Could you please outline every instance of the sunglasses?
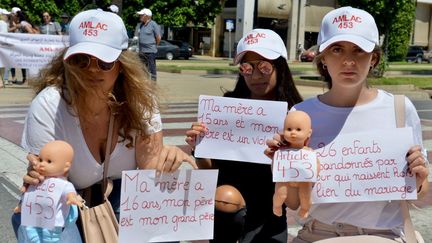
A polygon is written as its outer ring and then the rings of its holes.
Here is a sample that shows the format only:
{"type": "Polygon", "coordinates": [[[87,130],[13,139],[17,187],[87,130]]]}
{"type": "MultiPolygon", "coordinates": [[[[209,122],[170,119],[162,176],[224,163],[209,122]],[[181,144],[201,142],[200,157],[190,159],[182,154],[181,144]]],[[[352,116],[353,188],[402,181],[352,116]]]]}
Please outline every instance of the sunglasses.
{"type": "Polygon", "coordinates": [[[81,54],[77,54],[72,56],[67,59],[68,64],[75,66],[82,69],[85,69],[89,67],[91,63],[91,60],[95,60],[98,68],[102,71],[106,72],[110,71],[114,68],[115,64],[118,61],[110,62],[105,62],[95,57],[88,55],[81,54]]]}
{"type": "Polygon", "coordinates": [[[239,71],[242,76],[250,76],[252,75],[255,68],[259,70],[263,75],[269,75],[273,72],[274,68],[273,64],[271,62],[267,61],[259,61],[257,62],[249,62],[241,63],[239,67],[239,71]]]}

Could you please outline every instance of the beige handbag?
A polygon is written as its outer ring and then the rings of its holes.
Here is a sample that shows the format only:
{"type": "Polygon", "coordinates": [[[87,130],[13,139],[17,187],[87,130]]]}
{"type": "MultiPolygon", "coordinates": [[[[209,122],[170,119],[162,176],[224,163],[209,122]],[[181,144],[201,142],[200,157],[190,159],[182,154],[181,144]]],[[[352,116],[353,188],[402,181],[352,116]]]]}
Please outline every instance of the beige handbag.
{"type": "MultiPolygon", "coordinates": [[[[357,236],[345,236],[332,238],[316,241],[314,242],[321,243],[394,243],[397,241],[377,236],[369,235],[359,235],[357,236]]],[[[423,239],[419,232],[415,232],[413,226],[409,212],[408,202],[403,199],[400,203],[402,213],[404,221],[405,243],[424,243],[423,239]]],[[[401,95],[394,95],[395,105],[396,124],[398,128],[405,127],[405,96],[401,95]]]]}
{"type": "Polygon", "coordinates": [[[112,137],[114,120],[114,116],[111,114],[109,125],[109,129],[106,148],[103,177],[103,191],[105,191],[103,197],[103,203],[93,207],[84,206],[79,208],[80,218],[83,234],[83,242],[90,243],[118,243],[118,236],[119,226],[110,202],[109,203],[108,197],[113,189],[113,185],[111,180],[107,178],[107,174],[110,158],[110,152],[112,137]]]}

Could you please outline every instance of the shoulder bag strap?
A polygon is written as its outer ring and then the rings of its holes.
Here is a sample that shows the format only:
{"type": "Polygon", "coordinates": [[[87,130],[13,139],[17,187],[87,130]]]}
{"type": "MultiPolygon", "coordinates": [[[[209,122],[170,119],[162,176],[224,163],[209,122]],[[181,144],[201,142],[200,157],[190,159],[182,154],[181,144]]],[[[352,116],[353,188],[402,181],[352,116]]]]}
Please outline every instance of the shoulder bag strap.
{"type": "MultiPolygon", "coordinates": [[[[400,205],[403,217],[404,223],[404,233],[406,238],[406,242],[409,243],[413,243],[417,242],[415,235],[414,228],[411,219],[409,211],[408,202],[405,200],[401,200],[400,205]]],[[[403,95],[396,95],[394,96],[395,108],[396,124],[398,128],[406,127],[405,126],[405,96],[403,95]]]]}
{"type": "Polygon", "coordinates": [[[108,132],[105,156],[104,163],[103,161],[104,166],[102,186],[102,191],[106,192],[104,193],[105,199],[109,196],[111,192],[113,187],[112,182],[111,180],[108,180],[107,175],[109,166],[110,158],[110,153],[112,140],[114,123],[114,116],[112,112],[111,112],[109,124],[109,128],[108,132]]]}

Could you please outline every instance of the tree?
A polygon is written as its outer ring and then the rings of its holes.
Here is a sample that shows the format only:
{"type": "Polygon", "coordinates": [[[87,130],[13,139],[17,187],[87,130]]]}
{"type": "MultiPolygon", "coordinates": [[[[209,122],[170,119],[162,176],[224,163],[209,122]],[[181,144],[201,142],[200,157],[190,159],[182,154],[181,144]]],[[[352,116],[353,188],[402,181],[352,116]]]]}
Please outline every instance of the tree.
{"type": "Polygon", "coordinates": [[[387,60],[392,61],[402,60],[405,56],[407,52],[411,33],[412,31],[413,23],[415,19],[415,2],[411,0],[339,0],[340,6],[350,6],[359,8],[371,13],[374,17],[378,27],[380,35],[384,35],[384,38],[382,48],[384,51],[382,70],[379,72],[382,76],[387,66],[387,60]]]}
{"type": "Polygon", "coordinates": [[[145,7],[151,9],[153,13],[153,19],[159,24],[172,27],[183,27],[188,26],[207,27],[213,25],[216,16],[221,13],[224,4],[224,0],[135,0],[45,0],[0,0],[0,5],[10,10],[13,7],[20,7],[22,11],[26,14],[31,22],[37,25],[41,23],[41,18],[42,12],[47,11],[52,15],[53,19],[57,18],[64,12],[72,16],[83,10],[87,9],[100,7],[105,10],[112,3],[118,5],[122,12],[120,13],[128,30],[132,32],[139,21],[136,12],[145,7]]]}
{"type": "Polygon", "coordinates": [[[145,7],[151,9],[153,14],[153,19],[159,24],[172,27],[199,26],[209,27],[213,24],[216,16],[221,13],[224,1],[222,0],[150,0],[146,1],[136,0],[123,0],[122,7],[123,5],[123,10],[122,15],[128,29],[134,29],[139,20],[136,14],[136,12],[145,7]]]}

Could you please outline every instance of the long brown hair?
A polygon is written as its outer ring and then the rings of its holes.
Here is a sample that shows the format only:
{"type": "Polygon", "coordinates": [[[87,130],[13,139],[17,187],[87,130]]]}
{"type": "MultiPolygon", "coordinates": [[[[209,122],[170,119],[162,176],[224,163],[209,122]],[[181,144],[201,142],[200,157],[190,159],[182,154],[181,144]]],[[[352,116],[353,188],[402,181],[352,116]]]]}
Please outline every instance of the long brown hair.
{"type": "Polygon", "coordinates": [[[66,49],[57,55],[53,60],[50,65],[41,71],[39,76],[36,80],[36,94],[42,91],[45,87],[54,86],[60,90],[61,96],[69,106],[73,112],[82,118],[86,118],[89,112],[87,104],[87,100],[95,96],[105,100],[116,117],[117,120],[120,125],[119,136],[128,141],[127,147],[133,147],[134,140],[132,131],[137,131],[141,136],[148,137],[146,131],[149,125],[152,115],[159,110],[158,90],[156,85],[150,80],[148,72],[136,53],[127,50],[122,52],[118,59],[120,65],[120,72],[113,89],[112,93],[102,95],[84,81],[86,71],[68,64],[63,59],[66,49]]]}

